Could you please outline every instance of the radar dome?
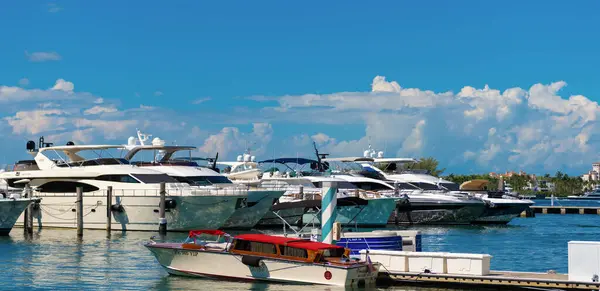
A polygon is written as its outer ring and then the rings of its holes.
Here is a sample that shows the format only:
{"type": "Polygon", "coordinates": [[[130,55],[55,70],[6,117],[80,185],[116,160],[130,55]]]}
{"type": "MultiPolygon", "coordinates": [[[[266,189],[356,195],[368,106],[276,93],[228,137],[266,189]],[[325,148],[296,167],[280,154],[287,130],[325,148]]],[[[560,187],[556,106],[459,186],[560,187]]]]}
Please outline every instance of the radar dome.
{"type": "Polygon", "coordinates": [[[256,157],[255,156],[251,156],[251,162],[255,162],[256,161],[256,157]]]}
{"type": "Polygon", "coordinates": [[[152,145],[159,146],[163,146],[165,145],[165,141],[160,139],[161,138],[155,137],[152,141],[152,145]]]}
{"type": "Polygon", "coordinates": [[[384,152],[383,151],[379,151],[377,155],[378,158],[383,158],[384,154],[384,152]]]}
{"type": "Polygon", "coordinates": [[[369,157],[369,150],[365,150],[363,154],[364,157],[367,158],[369,157]]]}
{"type": "Polygon", "coordinates": [[[242,155],[238,155],[237,158],[237,162],[242,162],[243,160],[243,159],[242,155]]]}
{"type": "Polygon", "coordinates": [[[130,146],[135,146],[136,144],[136,138],[132,136],[131,135],[128,139],[128,143],[126,143],[130,146]]]}
{"type": "Polygon", "coordinates": [[[251,157],[250,156],[249,154],[244,154],[244,162],[250,162],[251,157]]]}

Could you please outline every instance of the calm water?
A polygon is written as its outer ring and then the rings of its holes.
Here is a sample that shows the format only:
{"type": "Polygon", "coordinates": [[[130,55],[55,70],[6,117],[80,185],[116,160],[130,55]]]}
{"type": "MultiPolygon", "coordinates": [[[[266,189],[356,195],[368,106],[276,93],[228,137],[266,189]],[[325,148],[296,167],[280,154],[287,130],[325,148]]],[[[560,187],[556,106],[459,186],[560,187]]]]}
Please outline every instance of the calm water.
{"type": "MultiPolygon", "coordinates": [[[[29,237],[25,236],[22,229],[16,228],[9,237],[0,238],[0,269],[4,278],[0,282],[0,289],[67,289],[164,290],[338,290],[330,287],[312,286],[295,286],[272,284],[255,284],[183,278],[167,275],[142,244],[155,234],[146,232],[113,233],[109,239],[104,231],[85,231],[83,239],[78,240],[74,230],[58,230],[44,229],[29,237]]],[[[539,215],[535,218],[517,218],[507,226],[435,227],[419,227],[423,234],[423,251],[440,251],[492,254],[492,269],[545,272],[552,269],[561,272],[567,272],[567,242],[571,240],[600,240],[600,215],[539,215]]],[[[400,291],[405,290],[442,290],[411,287],[392,287],[384,290],[400,291]]],[[[180,241],[186,234],[169,234],[167,240],[180,241]]],[[[593,201],[591,205],[600,205],[593,201]]]]}

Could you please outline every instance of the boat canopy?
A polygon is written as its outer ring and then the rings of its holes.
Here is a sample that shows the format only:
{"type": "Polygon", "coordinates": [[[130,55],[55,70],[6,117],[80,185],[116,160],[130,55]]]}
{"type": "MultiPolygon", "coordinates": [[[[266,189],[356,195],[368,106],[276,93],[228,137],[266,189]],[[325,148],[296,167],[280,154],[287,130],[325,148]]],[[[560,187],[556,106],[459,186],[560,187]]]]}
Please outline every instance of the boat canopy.
{"type": "Polygon", "coordinates": [[[271,159],[257,162],[260,163],[281,163],[279,164],[295,163],[301,165],[312,163],[318,163],[318,161],[310,159],[302,158],[279,158],[275,159],[271,159]]]}
{"type": "Polygon", "coordinates": [[[282,237],[278,236],[274,236],[259,234],[244,234],[233,237],[234,239],[255,242],[268,243],[282,245],[297,248],[316,251],[318,250],[331,249],[344,249],[343,247],[319,242],[314,242],[309,240],[303,239],[282,237]]]}
{"type": "Polygon", "coordinates": [[[489,184],[488,180],[481,179],[477,179],[475,180],[470,180],[465,182],[460,185],[460,190],[471,191],[484,191],[485,186],[489,184]]]}

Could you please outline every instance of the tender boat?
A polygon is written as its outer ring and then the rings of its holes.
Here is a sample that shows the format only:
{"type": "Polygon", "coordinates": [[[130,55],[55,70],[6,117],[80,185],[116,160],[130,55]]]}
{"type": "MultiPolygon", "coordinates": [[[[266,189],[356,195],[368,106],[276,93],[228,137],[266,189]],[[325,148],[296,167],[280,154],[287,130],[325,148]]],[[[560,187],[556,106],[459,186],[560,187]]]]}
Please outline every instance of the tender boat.
{"type": "Polygon", "coordinates": [[[314,284],[341,286],[353,286],[374,285],[377,277],[379,265],[371,263],[369,259],[365,261],[349,258],[350,250],[339,246],[302,239],[260,234],[245,234],[232,237],[219,230],[199,230],[190,232],[188,237],[184,243],[159,243],[152,241],[145,245],[153,254],[168,273],[175,275],[255,281],[267,281],[285,283],[314,284]],[[203,240],[202,235],[217,236],[216,240],[211,241],[203,240]]]}

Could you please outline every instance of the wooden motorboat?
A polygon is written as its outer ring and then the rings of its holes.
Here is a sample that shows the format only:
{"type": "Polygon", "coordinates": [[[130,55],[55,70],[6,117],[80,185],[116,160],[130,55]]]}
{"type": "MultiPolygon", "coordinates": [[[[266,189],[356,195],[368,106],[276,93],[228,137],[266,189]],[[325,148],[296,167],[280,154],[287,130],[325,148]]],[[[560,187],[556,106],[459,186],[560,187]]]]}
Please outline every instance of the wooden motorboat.
{"type": "Polygon", "coordinates": [[[367,262],[349,258],[349,250],[339,246],[302,239],[290,238],[260,234],[245,234],[232,237],[219,230],[200,230],[190,232],[188,237],[184,243],[159,243],[151,241],[145,245],[155,256],[160,264],[171,274],[178,275],[253,281],[253,280],[270,281],[284,283],[317,284],[341,286],[351,286],[374,285],[378,273],[379,265],[375,263],[367,262]],[[201,238],[207,234],[217,238],[210,241],[201,238]]]}

